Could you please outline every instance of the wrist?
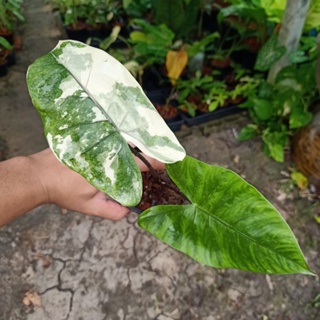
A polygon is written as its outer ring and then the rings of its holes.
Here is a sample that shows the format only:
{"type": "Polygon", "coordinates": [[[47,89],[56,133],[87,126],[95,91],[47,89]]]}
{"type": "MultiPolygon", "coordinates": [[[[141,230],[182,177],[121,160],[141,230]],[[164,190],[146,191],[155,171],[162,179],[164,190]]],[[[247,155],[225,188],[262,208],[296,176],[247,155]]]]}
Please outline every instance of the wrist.
{"type": "Polygon", "coordinates": [[[53,177],[51,175],[51,169],[50,171],[51,164],[50,153],[53,157],[53,155],[50,150],[46,149],[46,150],[25,157],[28,164],[28,167],[30,171],[30,175],[33,179],[34,193],[36,198],[39,205],[50,203],[53,201],[50,197],[51,192],[50,191],[53,177]]]}
{"type": "Polygon", "coordinates": [[[0,175],[1,179],[0,192],[2,200],[0,202],[0,227],[14,220],[23,214],[33,209],[38,206],[47,202],[47,198],[45,190],[39,178],[37,162],[33,157],[21,156],[7,160],[0,163],[0,175]]]}

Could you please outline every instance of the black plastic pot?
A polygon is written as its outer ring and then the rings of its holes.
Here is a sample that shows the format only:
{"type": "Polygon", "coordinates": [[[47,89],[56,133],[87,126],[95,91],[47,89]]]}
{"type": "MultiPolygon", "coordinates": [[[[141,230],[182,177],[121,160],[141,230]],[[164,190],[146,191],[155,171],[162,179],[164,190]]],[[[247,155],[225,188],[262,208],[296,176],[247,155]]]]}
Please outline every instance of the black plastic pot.
{"type": "Polygon", "coordinates": [[[7,75],[8,73],[8,64],[7,60],[3,62],[0,62],[0,77],[3,77],[7,75]]]}
{"type": "Polygon", "coordinates": [[[12,66],[16,65],[16,56],[14,51],[11,51],[7,58],[8,65],[9,67],[12,66]]]}
{"type": "Polygon", "coordinates": [[[220,25],[219,25],[217,17],[218,15],[218,11],[213,11],[213,10],[209,13],[204,13],[202,23],[202,27],[203,31],[208,33],[212,33],[218,30],[219,30],[220,25]]]}
{"type": "Polygon", "coordinates": [[[162,74],[160,70],[161,66],[157,65],[153,65],[148,68],[144,70],[144,72],[142,76],[142,88],[147,92],[158,91],[159,89],[164,90],[169,90],[168,94],[169,94],[172,87],[169,81],[169,79],[166,79],[164,75],[162,74]]]}
{"type": "Polygon", "coordinates": [[[102,39],[102,27],[86,26],[86,37],[89,38],[89,37],[92,38],[97,38],[102,39]]]}
{"type": "Polygon", "coordinates": [[[81,29],[73,29],[66,26],[65,28],[68,38],[72,40],[80,41],[84,43],[85,43],[88,37],[87,35],[87,31],[85,28],[81,29]]]}
{"type": "MultiPolygon", "coordinates": [[[[164,105],[170,93],[170,90],[166,89],[160,89],[156,90],[150,91],[146,93],[149,99],[157,108],[161,108],[161,105],[164,105]]],[[[179,131],[184,123],[184,120],[181,114],[180,110],[177,109],[177,114],[175,117],[167,119],[163,118],[169,127],[172,131],[179,131]]],[[[172,107],[177,108],[177,105],[174,104],[174,102],[170,102],[170,105],[172,105],[172,107]]]]}
{"type": "Polygon", "coordinates": [[[242,50],[234,52],[233,52],[231,56],[233,61],[236,63],[240,64],[243,68],[250,70],[254,70],[255,63],[257,58],[257,53],[253,52],[249,50],[242,50]]]}
{"type": "Polygon", "coordinates": [[[181,112],[182,117],[184,121],[187,126],[192,126],[201,124],[217,119],[231,115],[239,113],[244,111],[244,109],[240,108],[236,105],[231,105],[233,106],[221,107],[214,111],[204,113],[197,111],[195,117],[193,117],[187,113],[185,112],[181,112]]]}

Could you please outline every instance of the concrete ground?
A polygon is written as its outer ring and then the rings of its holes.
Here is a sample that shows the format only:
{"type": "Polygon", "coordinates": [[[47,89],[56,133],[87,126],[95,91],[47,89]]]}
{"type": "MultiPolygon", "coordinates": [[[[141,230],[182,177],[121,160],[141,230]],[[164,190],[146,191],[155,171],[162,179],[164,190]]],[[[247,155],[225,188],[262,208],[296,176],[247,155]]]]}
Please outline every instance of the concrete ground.
{"type": "MultiPolygon", "coordinates": [[[[145,320],[149,319],[168,320],[232,320],[295,320],[320,319],[320,310],[314,300],[320,292],[319,278],[299,275],[283,276],[267,276],[232,270],[219,270],[203,266],[157,240],[139,228],[136,223],[137,217],[133,212],[120,222],[112,222],[85,216],[75,212],[64,213],[60,208],[52,205],[45,205],[34,210],[18,220],[0,230],[0,320],[27,320],[145,320]]],[[[190,129],[185,128],[176,134],[189,154],[207,162],[225,166],[236,171],[254,185],[276,206],[292,228],[312,269],[319,274],[320,227],[313,218],[319,205],[299,196],[297,189],[290,188],[290,182],[286,176],[289,164],[278,164],[263,156],[259,140],[239,143],[234,136],[249,119],[244,115],[238,115],[190,129]]],[[[0,136],[9,143],[9,157],[33,153],[46,147],[41,120],[31,103],[26,88],[25,75],[27,68],[35,59],[51,50],[62,36],[56,25],[51,9],[44,0],[27,0],[25,4],[26,23],[22,26],[23,50],[17,54],[17,65],[11,68],[8,76],[0,79],[0,136]]]]}

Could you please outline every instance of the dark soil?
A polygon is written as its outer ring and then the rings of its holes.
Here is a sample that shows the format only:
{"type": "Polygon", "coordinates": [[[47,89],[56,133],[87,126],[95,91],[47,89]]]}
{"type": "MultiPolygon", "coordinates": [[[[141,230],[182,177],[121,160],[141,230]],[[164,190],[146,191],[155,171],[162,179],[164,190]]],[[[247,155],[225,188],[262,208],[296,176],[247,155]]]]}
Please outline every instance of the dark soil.
{"type": "Polygon", "coordinates": [[[178,116],[178,111],[177,107],[173,106],[169,104],[162,105],[160,104],[155,104],[155,106],[159,114],[166,120],[172,119],[178,116]]]}
{"type": "Polygon", "coordinates": [[[165,170],[160,170],[152,172],[150,171],[142,173],[143,181],[143,193],[141,202],[138,204],[137,208],[141,210],[145,210],[151,207],[151,206],[167,204],[184,204],[189,203],[187,199],[180,191],[170,178],[165,170]]]}

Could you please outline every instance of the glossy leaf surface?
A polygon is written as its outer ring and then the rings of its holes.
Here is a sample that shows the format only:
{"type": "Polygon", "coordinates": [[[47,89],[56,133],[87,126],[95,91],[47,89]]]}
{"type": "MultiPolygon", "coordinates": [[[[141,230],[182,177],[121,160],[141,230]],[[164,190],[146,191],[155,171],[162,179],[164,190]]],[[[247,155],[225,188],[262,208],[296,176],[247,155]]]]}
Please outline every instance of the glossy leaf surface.
{"type": "Polygon", "coordinates": [[[171,178],[190,201],[190,205],[177,206],[173,205],[152,207],[141,214],[139,218],[139,225],[146,230],[169,245],[193,258],[199,262],[211,266],[221,268],[233,268],[261,273],[274,274],[282,274],[299,273],[312,274],[305,260],[295,237],[287,224],[274,207],[254,188],[233,172],[223,168],[206,164],[187,156],[183,161],[167,165],[167,171],[171,178]]]}
{"type": "Polygon", "coordinates": [[[286,52],[286,48],[282,46],[280,48],[278,45],[278,38],[276,34],[273,34],[260,50],[258,54],[257,60],[255,65],[255,69],[261,71],[267,71],[271,68],[273,64],[279,60],[286,52]]]}
{"type": "Polygon", "coordinates": [[[125,68],[116,60],[105,52],[76,41],[61,41],[51,52],[36,60],[29,68],[27,78],[28,87],[33,103],[41,115],[44,125],[47,139],[51,148],[61,161],[83,176],[96,187],[124,205],[131,206],[139,202],[142,191],[141,174],[133,159],[128,142],[138,147],[146,154],[163,162],[168,163],[180,160],[184,157],[185,152],[174,135],[148,99],[137,82],[125,68]]]}

